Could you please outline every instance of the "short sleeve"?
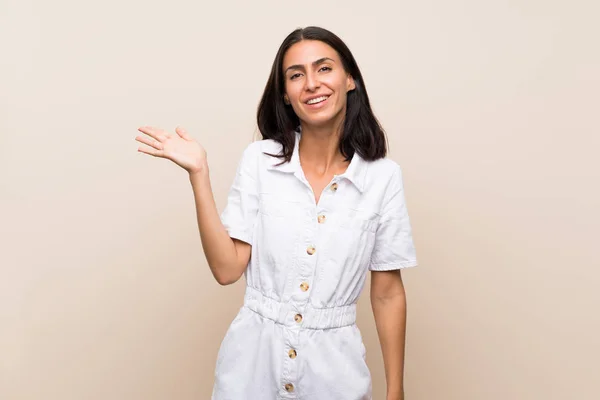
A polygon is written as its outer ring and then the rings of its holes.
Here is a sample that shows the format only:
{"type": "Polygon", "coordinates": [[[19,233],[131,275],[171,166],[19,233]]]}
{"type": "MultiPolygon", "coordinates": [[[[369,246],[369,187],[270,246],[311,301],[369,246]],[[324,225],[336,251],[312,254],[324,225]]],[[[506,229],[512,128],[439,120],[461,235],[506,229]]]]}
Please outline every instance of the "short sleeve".
{"type": "Polygon", "coordinates": [[[259,149],[255,141],[245,149],[237,167],[235,178],[228,194],[227,203],[221,215],[221,221],[231,238],[237,239],[247,243],[252,244],[252,238],[258,210],[258,202],[257,177],[259,149]]]}
{"type": "Polygon", "coordinates": [[[417,261],[415,248],[412,236],[412,230],[407,210],[405,199],[401,169],[398,165],[397,168],[392,176],[384,195],[382,210],[380,220],[376,232],[374,248],[372,254],[369,270],[374,271],[387,271],[417,266],[417,261]]]}

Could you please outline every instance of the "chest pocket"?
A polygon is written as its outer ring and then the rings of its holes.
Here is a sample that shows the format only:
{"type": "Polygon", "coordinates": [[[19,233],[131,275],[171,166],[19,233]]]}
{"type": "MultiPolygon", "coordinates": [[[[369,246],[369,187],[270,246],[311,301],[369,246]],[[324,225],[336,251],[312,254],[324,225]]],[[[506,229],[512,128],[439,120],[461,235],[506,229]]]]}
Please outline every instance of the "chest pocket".
{"type": "Polygon", "coordinates": [[[337,211],[333,222],[334,226],[331,232],[331,236],[326,239],[329,241],[328,246],[329,259],[334,262],[337,268],[342,268],[347,271],[352,271],[360,268],[368,262],[374,245],[376,232],[380,217],[378,213],[369,210],[348,208],[337,211]]]}
{"type": "Polygon", "coordinates": [[[343,210],[338,217],[339,226],[344,229],[364,231],[374,233],[376,232],[380,216],[376,213],[371,211],[366,210],[350,209],[343,210]]]}
{"type": "Polygon", "coordinates": [[[353,265],[359,269],[369,261],[375,241],[375,236],[380,218],[379,213],[364,209],[354,209],[350,208],[345,210],[340,214],[339,225],[339,237],[344,241],[345,253],[347,256],[342,265],[353,265]]]}

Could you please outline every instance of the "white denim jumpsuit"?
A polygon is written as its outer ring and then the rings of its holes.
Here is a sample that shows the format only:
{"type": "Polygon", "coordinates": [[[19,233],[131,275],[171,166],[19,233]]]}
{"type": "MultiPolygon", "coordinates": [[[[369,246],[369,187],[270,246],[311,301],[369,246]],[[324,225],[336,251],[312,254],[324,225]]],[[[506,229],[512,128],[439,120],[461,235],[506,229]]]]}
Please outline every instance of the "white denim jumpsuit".
{"type": "Polygon", "coordinates": [[[364,285],[368,271],[384,271],[416,266],[417,262],[403,188],[401,171],[397,163],[387,158],[368,163],[355,153],[345,173],[335,176],[323,191],[317,204],[312,190],[300,166],[298,146],[301,133],[296,131],[296,143],[291,161],[276,167],[281,160],[262,153],[280,154],[281,145],[273,140],[261,140],[250,144],[243,153],[221,219],[230,236],[252,245],[251,258],[245,273],[246,287],[244,303],[225,335],[218,354],[212,400],[264,400],[287,399],[320,400],[371,400],[371,378],[365,357],[365,348],[356,322],[356,303],[364,285]]]}

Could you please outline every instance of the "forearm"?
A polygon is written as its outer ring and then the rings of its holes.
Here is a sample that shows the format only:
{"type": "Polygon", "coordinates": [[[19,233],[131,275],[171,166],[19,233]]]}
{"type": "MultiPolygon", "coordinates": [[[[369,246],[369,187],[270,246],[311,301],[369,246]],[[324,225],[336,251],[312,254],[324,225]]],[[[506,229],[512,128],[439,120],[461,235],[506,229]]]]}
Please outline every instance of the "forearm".
{"type": "Polygon", "coordinates": [[[372,296],[371,301],[383,356],[387,386],[387,400],[404,400],[403,386],[406,321],[406,297],[403,288],[393,295],[388,297],[378,297],[372,296]]]}
{"type": "Polygon", "coordinates": [[[205,256],[212,273],[216,280],[221,284],[228,284],[237,281],[243,272],[243,266],[238,262],[237,251],[234,242],[229,235],[222,223],[215,203],[209,176],[208,165],[200,171],[190,175],[190,180],[193,190],[195,202],[198,227],[205,256]]]}

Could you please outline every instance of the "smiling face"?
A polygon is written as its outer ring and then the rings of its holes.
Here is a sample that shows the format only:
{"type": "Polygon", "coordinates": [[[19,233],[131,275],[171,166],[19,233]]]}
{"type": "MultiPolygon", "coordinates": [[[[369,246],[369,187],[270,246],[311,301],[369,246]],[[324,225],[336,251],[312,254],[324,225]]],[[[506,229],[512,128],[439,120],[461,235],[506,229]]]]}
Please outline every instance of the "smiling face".
{"type": "Polygon", "coordinates": [[[323,42],[315,40],[302,40],[289,48],[283,59],[283,69],[285,85],[285,101],[291,106],[298,117],[303,124],[316,127],[325,127],[329,125],[336,128],[344,118],[346,110],[347,93],[355,88],[354,80],[345,70],[337,52],[331,47],[323,42]]]}

